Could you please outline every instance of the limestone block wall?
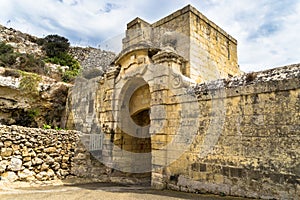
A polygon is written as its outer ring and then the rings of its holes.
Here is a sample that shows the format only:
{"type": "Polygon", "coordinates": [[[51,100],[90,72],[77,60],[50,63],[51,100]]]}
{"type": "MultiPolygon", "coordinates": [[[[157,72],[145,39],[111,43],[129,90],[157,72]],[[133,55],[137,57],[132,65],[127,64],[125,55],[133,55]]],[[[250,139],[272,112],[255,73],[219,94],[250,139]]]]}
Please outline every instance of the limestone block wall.
{"type": "MultiPolygon", "coordinates": [[[[172,46],[180,56],[184,57],[187,60],[189,60],[190,54],[190,33],[191,29],[190,25],[190,16],[189,9],[187,8],[180,11],[178,11],[156,22],[152,25],[154,30],[154,36],[153,40],[155,45],[159,46],[163,45],[166,46],[172,46]]],[[[189,70],[187,70],[186,74],[189,75],[189,70]]]]}
{"type": "Polygon", "coordinates": [[[10,126],[0,125],[0,173],[1,181],[5,181],[10,182],[19,181],[34,182],[39,181],[64,180],[70,178],[103,178],[107,177],[107,168],[102,164],[93,158],[80,141],[80,132],[74,131],[66,131],[62,130],[58,131],[54,130],[46,130],[34,128],[28,128],[17,126],[10,126]]]}
{"type": "MultiPolygon", "coordinates": [[[[160,172],[165,179],[164,183],[169,188],[182,191],[201,192],[268,199],[300,199],[300,84],[299,80],[300,74],[300,65],[294,65],[257,73],[252,73],[229,80],[220,80],[196,86],[193,90],[198,100],[200,113],[198,128],[192,143],[177,160],[160,172]]],[[[152,183],[159,179],[158,174],[152,174],[152,183]]]]}
{"type": "Polygon", "coordinates": [[[95,78],[87,80],[81,77],[76,79],[74,86],[70,90],[68,97],[68,101],[66,107],[66,111],[67,115],[66,120],[66,127],[69,129],[73,129],[78,130],[84,133],[100,133],[99,126],[97,123],[97,113],[95,109],[95,102],[96,104],[98,86],[97,81],[99,81],[100,77],[95,78]]]}
{"type": "Polygon", "coordinates": [[[231,77],[240,74],[237,57],[237,43],[236,39],[235,39],[212,22],[195,9],[192,8],[192,12],[190,14],[191,31],[190,38],[191,36],[190,52],[190,71],[191,77],[195,77],[197,82],[209,81],[221,78],[231,77]]]}
{"type": "Polygon", "coordinates": [[[151,45],[154,48],[159,48],[163,49],[168,48],[172,48],[176,53],[184,58],[187,62],[182,70],[181,68],[182,74],[193,79],[198,83],[223,78],[231,77],[240,74],[237,58],[237,41],[231,36],[193,7],[189,5],[167,16],[152,24],[150,24],[138,18],[134,20],[127,25],[126,36],[123,40],[123,50],[125,50],[140,43],[151,45]]]}
{"type": "Polygon", "coordinates": [[[127,24],[126,36],[123,40],[123,50],[124,50],[135,44],[140,43],[149,43],[151,40],[151,33],[152,29],[150,24],[147,22],[139,18],[136,18],[127,24]]]}

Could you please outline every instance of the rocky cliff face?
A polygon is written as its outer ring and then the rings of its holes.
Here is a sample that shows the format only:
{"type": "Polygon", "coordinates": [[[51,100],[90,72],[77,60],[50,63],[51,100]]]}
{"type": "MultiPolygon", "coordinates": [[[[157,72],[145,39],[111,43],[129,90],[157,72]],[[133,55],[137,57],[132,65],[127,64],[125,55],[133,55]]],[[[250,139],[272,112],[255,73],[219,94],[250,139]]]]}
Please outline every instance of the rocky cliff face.
{"type": "Polygon", "coordinates": [[[62,127],[61,120],[64,113],[65,104],[69,88],[72,86],[69,84],[55,81],[55,80],[45,76],[41,76],[31,73],[23,73],[18,77],[6,75],[8,69],[0,68],[0,123],[8,125],[18,124],[19,125],[33,127],[41,127],[45,124],[50,124],[54,127],[62,127]],[[36,80],[36,86],[34,83],[36,80]]]}
{"type": "MultiPolygon", "coordinates": [[[[13,125],[17,125],[33,127],[41,127],[45,125],[51,125],[52,128],[57,127],[64,127],[64,122],[65,106],[67,99],[69,89],[73,84],[64,83],[55,78],[55,74],[60,70],[64,70],[65,67],[49,63],[45,63],[44,67],[48,69],[48,73],[36,74],[40,70],[35,70],[34,73],[28,73],[21,70],[11,69],[5,65],[0,68],[0,124],[13,125]]],[[[82,75],[86,78],[93,78],[96,76],[102,75],[116,54],[98,49],[92,48],[71,47],[70,52],[80,63],[83,69],[82,75]]],[[[40,58],[46,54],[40,45],[37,44],[38,38],[13,29],[4,27],[0,25],[0,41],[13,47],[15,53],[32,55],[32,56],[40,58]]],[[[26,66],[28,69],[33,66],[26,66]]]]}
{"type": "Polygon", "coordinates": [[[11,45],[15,50],[16,51],[20,53],[26,53],[30,54],[43,55],[44,53],[42,50],[41,46],[39,46],[36,42],[38,38],[22,32],[15,30],[11,28],[7,28],[1,25],[0,26],[0,41],[4,42],[7,44],[11,45]]]}

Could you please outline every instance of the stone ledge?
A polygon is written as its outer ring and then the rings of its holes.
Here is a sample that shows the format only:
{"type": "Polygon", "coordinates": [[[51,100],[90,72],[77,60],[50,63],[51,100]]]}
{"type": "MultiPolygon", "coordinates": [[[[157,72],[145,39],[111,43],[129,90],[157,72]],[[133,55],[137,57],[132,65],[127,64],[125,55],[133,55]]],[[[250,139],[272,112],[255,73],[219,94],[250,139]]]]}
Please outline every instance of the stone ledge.
{"type": "Polygon", "coordinates": [[[214,98],[221,98],[233,96],[238,96],[259,93],[263,93],[275,91],[283,91],[300,88],[300,84],[299,80],[300,76],[300,64],[294,64],[296,65],[291,65],[273,69],[257,72],[247,73],[240,76],[233,77],[229,79],[220,79],[213,81],[199,84],[189,88],[189,92],[195,94],[199,99],[208,100],[214,98]]]}

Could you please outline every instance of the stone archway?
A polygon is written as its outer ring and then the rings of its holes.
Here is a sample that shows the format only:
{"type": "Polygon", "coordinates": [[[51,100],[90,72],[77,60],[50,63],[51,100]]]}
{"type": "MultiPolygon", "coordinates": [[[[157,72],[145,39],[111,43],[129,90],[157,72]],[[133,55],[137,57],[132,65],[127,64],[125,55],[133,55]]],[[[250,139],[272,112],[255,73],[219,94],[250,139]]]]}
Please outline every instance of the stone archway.
{"type": "Polygon", "coordinates": [[[185,149],[181,146],[179,148],[176,142],[179,141],[180,145],[185,145],[182,140],[186,138],[184,130],[177,128],[180,123],[181,112],[177,112],[177,108],[185,96],[181,88],[191,83],[190,79],[183,77],[180,71],[185,62],[183,58],[173,52],[161,50],[154,55],[151,54],[151,48],[141,48],[137,47],[134,49],[126,50],[120,54],[113,63],[115,67],[107,75],[100,83],[99,100],[99,116],[100,122],[103,126],[112,128],[109,137],[111,146],[103,147],[109,149],[106,151],[111,164],[110,167],[119,171],[130,174],[134,174],[139,177],[147,177],[155,187],[163,187],[164,181],[161,177],[162,171],[175,159],[179,156],[178,150],[185,149]]]}
{"type": "Polygon", "coordinates": [[[132,174],[136,174],[136,176],[148,178],[150,183],[152,166],[151,143],[151,137],[149,132],[150,122],[150,107],[151,101],[150,88],[147,82],[142,78],[134,77],[123,82],[120,91],[117,96],[118,102],[116,118],[117,123],[116,132],[114,138],[114,152],[113,158],[117,168],[124,172],[128,172],[132,174]]]}

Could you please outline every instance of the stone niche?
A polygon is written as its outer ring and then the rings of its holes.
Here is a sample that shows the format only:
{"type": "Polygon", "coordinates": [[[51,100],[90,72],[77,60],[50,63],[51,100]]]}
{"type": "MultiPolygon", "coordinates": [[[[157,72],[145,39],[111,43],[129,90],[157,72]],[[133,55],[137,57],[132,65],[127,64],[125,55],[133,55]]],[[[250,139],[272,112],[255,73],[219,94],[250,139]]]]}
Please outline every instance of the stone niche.
{"type": "Polygon", "coordinates": [[[129,105],[129,113],[134,122],[138,125],[142,127],[151,125],[150,124],[150,101],[151,99],[150,94],[149,85],[146,84],[136,89],[130,98],[129,105]]]}

